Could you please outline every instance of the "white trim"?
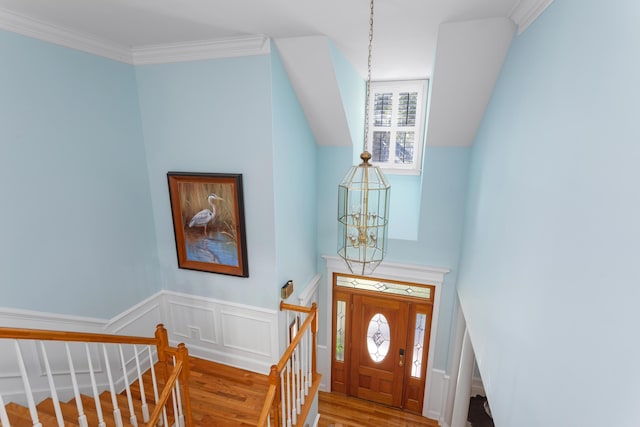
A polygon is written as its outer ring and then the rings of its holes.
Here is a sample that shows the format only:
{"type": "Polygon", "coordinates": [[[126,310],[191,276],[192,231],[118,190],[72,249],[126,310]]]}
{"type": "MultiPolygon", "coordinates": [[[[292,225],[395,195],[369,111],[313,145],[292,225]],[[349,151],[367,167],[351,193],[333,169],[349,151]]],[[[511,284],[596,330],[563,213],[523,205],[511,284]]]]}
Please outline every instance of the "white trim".
{"type": "Polygon", "coordinates": [[[121,62],[133,65],[171,63],[211,59],[268,54],[270,50],[269,38],[264,35],[231,37],[213,40],[203,40],[188,42],[129,47],[67,28],[55,25],[26,16],[0,7],[0,29],[8,31],[54,44],[121,62]]]}
{"type": "Polygon", "coordinates": [[[258,36],[251,36],[228,38],[216,40],[206,40],[190,42],[135,47],[131,49],[134,65],[170,63],[194,61],[208,59],[225,58],[256,55],[264,55],[270,53],[270,45],[269,40],[266,36],[260,35],[258,36]]]}
{"type": "Polygon", "coordinates": [[[50,313],[19,309],[0,307],[0,326],[5,327],[30,328],[38,329],[59,330],[68,330],[72,327],[74,331],[87,332],[102,332],[109,321],[105,319],[50,313]]]}
{"type": "Polygon", "coordinates": [[[444,423],[444,411],[446,404],[447,394],[450,378],[444,370],[437,369],[433,369],[428,373],[428,378],[431,383],[431,393],[429,401],[425,400],[423,412],[423,416],[432,419],[438,420],[440,424],[444,423]]]}
{"type": "Polygon", "coordinates": [[[298,296],[298,305],[308,307],[314,302],[314,297],[317,297],[319,290],[319,283],[322,276],[318,274],[312,278],[310,282],[307,286],[298,296]]]}
{"type": "Polygon", "coordinates": [[[5,30],[47,42],[96,55],[117,61],[132,64],[132,55],[129,48],[118,44],[97,38],[93,36],[34,19],[2,8],[0,8],[0,29],[5,30]]]}
{"type": "MultiPolygon", "coordinates": [[[[433,365],[438,326],[440,301],[444,276],[451,270],[444,268],[387,262],[382,262],[375,271],[375,276],[385,278],[423,284],[429,284],[435,286],[429,349],[429,355],[427,363],[427,372],[431,374],[434,370],[433,365]]],[[[338,256],[322,255],[326,262],[326,298],[325,316],[327,336],[328,341],[332,333],[332,292],[333,288],[332,277],[334,272],[346,274],[350,274],[344,261],[338,256]]],[[[433,375],[427,375],[424,398],[423,415],[427,417],[430,401],[437,395],[438,391],[433,389],[433,375]]],[[[331,356],[330,351],[325,351],[325,357],[329,360],[318,360],[318,368],[330,366],[325,372],[321,371],[326,390],[330,390],[331,378],[331,356]]],[[[318,359],[321,353],[318,349],[318,359]]]]}
{"type": "Polygon", "coordinates": [[[511,12],[509,17],[518,25],[518,34],[522,34],[544,11],[554,0],[522,0],[516,4],[516,5],[511,12]]]}
{"type": "Polygon", "coordinates": [[[379,167],[384,173],[392,175],[421,175],[422,156],[425,149],[426,117],[429,83],[429,79],[419,79],[415,80],[380,80],[372,81],[370,85],[371,95],[369,101],[369,126],[367,130],[367,150],[373,154],[373,135],[375,131],[390,132],[389,159],[384,162],[377,162],[372,159],[372,164],[379,167]],[[395,101],[400,92],[417,91],[416,122],[414,126],[400,127],[396,125],[398,110],[398,106],[395,101]],[[393,100],[391,127],[375,126],[375,93],[391,92],[393,100]],[[395,163],[396,157],[396,133],[400,131],[414,132],[414,141],[413,162],[405,165],[395,163]]]}

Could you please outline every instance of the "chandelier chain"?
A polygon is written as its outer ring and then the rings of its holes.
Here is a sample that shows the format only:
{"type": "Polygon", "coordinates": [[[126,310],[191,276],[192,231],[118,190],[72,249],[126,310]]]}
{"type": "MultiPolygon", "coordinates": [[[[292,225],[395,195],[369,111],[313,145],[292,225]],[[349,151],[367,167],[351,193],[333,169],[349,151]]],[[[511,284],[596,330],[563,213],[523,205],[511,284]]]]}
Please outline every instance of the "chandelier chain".
{"type": "Polygon", "coordinates": [[[365,120],[365,135],[364,140],[363,151],[367,151],[369,134],[370,92],[371,80],[372,58],[373,27],[374,23],[374,0],[370,0],[370,5],[369,32],[368,49],[368,57],[366,91],[365,120]]]}

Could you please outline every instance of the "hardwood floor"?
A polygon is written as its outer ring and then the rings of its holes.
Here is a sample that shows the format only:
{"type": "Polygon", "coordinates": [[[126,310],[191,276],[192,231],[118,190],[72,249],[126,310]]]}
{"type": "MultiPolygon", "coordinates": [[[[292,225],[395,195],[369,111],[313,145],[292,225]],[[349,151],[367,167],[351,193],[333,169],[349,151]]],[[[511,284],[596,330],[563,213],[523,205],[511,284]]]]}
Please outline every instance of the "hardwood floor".
{"type": "Polygon", "coordinates": [[[256,426],[259,415],[265,400],[268,387],[268,376],[192,357],[190,367],[191,371],[190,384],[192,411],[194,424],[198,426],[222,427],[231,426],[256,426]]]}
{"type": "MultiPolygon", "coordinates": [[[[267,376],[191,357],[191,382],[193,415],[196,426],[255,426],[266,395],[268,380],[267,376]]],[[[410,413],[335,393],[319,392],[319,408],[320,418],[319,427],[328,427],[333,425],[337,427],[438,427],[438,422],[410,413]]],[[[312,425],[312,420],[307,420],[308,425],[312,425]]]]}
{"type": "MultiPolygon", "coordinates": [[[[266,395],[268,380],[267,376],[191,357],[191,377],[192,405],[194,421],[197,426],[255,426],[266,395]]],[[[437,422],[414,414],[339,394],[319,392],[319,408],[320,418],[319,427],[328,427],[333,425],[337,427],[438,427],[437,422]]],[[[307,420],[308,425],[312,425],[312,420],[307,420]]]]}
{"type": "MultiPolygon", "coordinates": [[[[258,418],[266,397],[269,383],[266,375],[256,373],[196,358],[190,356],[190,376],[189,387],[194,425],[200,427],[219,427],[256,426],[258,418]]],[[[338,394],[319,392],[320,427],[398,427],[402,426],[421,427],[437,427],[437,422],[413,414],[338,394]]],[[[33,425],[29,409],[19,405],[10,403],[5,406],[9,414],[12,426],[25,427],[33,425]]],[[[37,409],[41,421],[45,426],[57,425],[54,406],[51,398],[39,403],[37,409]]],[[[74,400],[61,403],[66,426],[77,425],[78,414],[74,400]]],[[[108,427],[114,425],[113,418],[109,418],[113,412],[112,397],[106,390],[99,397],[108,427]]],[[[82,396],[85,412],[92,426],[98,424],[97,408],[93,397],[82,396]]],[[[154,401],[150,370],[143,375],[144,391],[148,402],[154,401]]],[[[134,400],[140,402],[140,388],[138,380],[129,386],[134,400]]],[[[121,408],[127,408],[127,398],[124,391],[116,396],[121,408]]],[[[138,406],[136,410],[138,420],[142,420],[142,414],[138,406]]],[[[304,427],[312,425],[315,420],[309,419],[304,423],[304,427]]],[[[154,410],[151,402],[150,411],[154,410]]]]}
{"type": "Polygon", "coordinates": [[[333,393],[319,392],[319,408],[320,418],[319,427],[327,427],[331,426],[340,427],[438,427],[437,421],[425,418],[414,414],[344,395],[333,393]]]}

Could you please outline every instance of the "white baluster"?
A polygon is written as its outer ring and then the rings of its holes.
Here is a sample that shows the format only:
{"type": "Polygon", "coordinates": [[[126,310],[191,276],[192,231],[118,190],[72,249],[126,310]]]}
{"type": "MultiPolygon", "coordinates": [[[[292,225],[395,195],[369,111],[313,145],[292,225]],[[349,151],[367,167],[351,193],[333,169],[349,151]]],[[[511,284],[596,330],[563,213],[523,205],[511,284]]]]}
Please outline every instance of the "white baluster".
{"type": "Polygon", "coordinates": [[[173,386],[172,391],[173,413],[174,415],[174,426],[180,426],[178,416],[178,409],[176,395],[175,390],[177,390],[173,386]]]}
{"type": "Polygon", "coordinates": [[[141,407],[144,424],[148,422],[150,417],[149,415],[149,411],[146,399],[144,386],[137,348],[134,344],[133,346],[134,352],[138,377],[141,399],[141,407]]]}
{"type": "Polygon", "coordinates": [[[312,370],[313,366],[312,360],[313,362],[313,333],[310,328],[308,331],[308,363],[308,385],[310,388],[313,382],[313,374],[312,370]]]}
{"type": "Polygon", "coordinates": [[[311,350],[311,343],[312,339],[311,334],[311,329],[309,328],[305,335],[305,369],[306,387],[307,395],[312,383],[309,373],[311,370],[311,361],[312,357],[311,350]]]}
{"type": "MultiPolygon", "coordinates": [[[[178,426],[183,427],[184,425],[184,417],[182,404],[181,399],[181,393],[179,380],[180,379],[176,378],[175,387],[177,399],[178,413],[178,426]]],[[[173,359],[174,363],[174,368],[176,364],[176,359],[174,355],[173,359]]]]}
{"type": "Polygon", "coordinates": [[[18,341],[14,340],[15,344],[16,354],[18,359],[19,367],[28,403],[29,410],[33,423],[33,427],[43,427],[39,420],[34,399],[28,378],[26,369],[18,341]]]}
{"type": "Polygon", "coordinates": [[[95,378],[95,375],[92,364],[90,351],[88,343],[85,343],[86,353],[87,357],[90,376],[92,388],[98,421],[98,427],[106,427],[106,424],[104,420],[100,399],[95,378]]]}
{"type": "Polygon", "coordinates": [[[293,390],[292,383],[292,376],[294,375],[292,363],[292,359],[290,357],[287,362],[287,369],[289,373],[286,378],[287,384],[287,396],[288,418],[288,425],[290,426],[296,424],[296,416],[294,408],[294,401],[292,395],[293,390]]]}
{"type": "Polygon", "coordinates": [[[306,346],[307,332],[305,331],[300,342],[300,353],[302,385],[303,392],[301,394],[302,403],[304,404],[305,400],[305,396],[307,395],[307,388],[306,383],[307,385],[306,366],[307,362],[306,355],[306,346]]]}
{"type": "Polygon", "coordinates": [[[286,364],[285,367],[281,373],[280,379],[281,387],[281,396],[282,402],[281,406],[282,416],[282,424],[285,425],[287,424],[286,407],[286,400],[285,377],[287,372],[286,369],[286,364]]]}
{"type": "Polygon", "coordinates": [[[301,349],[303,340],[301,340],[298,344],[295,351],[296,353],[296,360],[297,368],[296,366],[297,380],[297,390],[298,406],[297,410],[299,415],[301,412],[301,405],[304,404],[303,381],[304,381],[302,373],[303,373],[302,368],[302,358],[301,360],[302,353],[301,349]]]}
{"type": "Polygon", "coordinates": [[[10,426],[10,425],[9,421],[4,402],[3,401],[1,394],[0,397],[0,424],[4,426],[10,426]]]}
{"type": "Polygon", "coordinates": [[[109,386],[113,410],[114,421],[117,427],[123,427],[123,423],[121,411],[119,407],[115,387],[112,375],[110,363],[106,346],[106,344],[102,344],[106,368],[109,386]]]}
{"type": "Polygon", "coordinates": [[[123,375],[128,403],[130,418],[130,423],[135,427],[137,427],[137,418],[134,411],[133,400],[132,400],[126,365],[122,348],[122,344],[119,344],[119,350],[122,367],[123,371],[123,375]]]}
{"type": "Polygon", "coordinates": [[[57,421],[60,427],[64,427],[64,420],[60,406],[56,388],[53,379],[48,358],[44,344],[41,340],[40,345],[44,361],[45,369],[48,380],[51,396],[57,421]]]}
{"type": "MultiPolygon", "coordinates": [[[[147,346],[149,357],[150,368],[151,372],[154,397],[155,404],[158,405],[159,396],[156,376],[153,356],[151,346],[147,346]]],[[[164,421],[164,425],[167,425],[166,410],[163,409],[164,421]]],[[[159,425],[163,425],[163,420],[162,417],[159,421],[159,425]]]]}
{"type": "Polygon", "coordinates": [[[76,374],[73,363],[69,346],[69,344],[65,341],[65,346],[72,384],[76,405],[78,412],[78,421],[79,427],[88,427],[88,423],[87,419],[86,414],[84,414],[83,404],[80,395],[76,374]]]}

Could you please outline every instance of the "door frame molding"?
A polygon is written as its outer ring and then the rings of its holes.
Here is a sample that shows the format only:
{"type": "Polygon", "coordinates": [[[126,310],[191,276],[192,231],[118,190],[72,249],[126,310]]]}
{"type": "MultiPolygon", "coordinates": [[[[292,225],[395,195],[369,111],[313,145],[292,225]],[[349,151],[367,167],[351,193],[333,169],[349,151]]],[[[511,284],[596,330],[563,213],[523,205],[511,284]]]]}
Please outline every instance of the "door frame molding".
{"type": "MultiPolygon", "coordinates": [[[[426,417],[432,392],[432,379],[433,361],[435,357],[435,348],[437,337],[441,292],[444,277],[450,270],[444,268],[396,263],[382,262],[377,268],[373,277],[423,284],[433,285],[435,289],[427,366],[427,374],[422,415],[426,417]]],[[[326,291],[325,298],[324,313],[325,329],[328,335],[327,340],[330,344],[333,332],[332,327],[333,273],[352,275],[343,261],[339,256],[322,255],[326,263],[325,286],[326,291]]],[[[322,372],[323,378],[327,381],[326,384],[331,384],[331,345],[329,344],[326,354],[327,359],[318,366],[329,366],[328,372],[322,372]]]]}

